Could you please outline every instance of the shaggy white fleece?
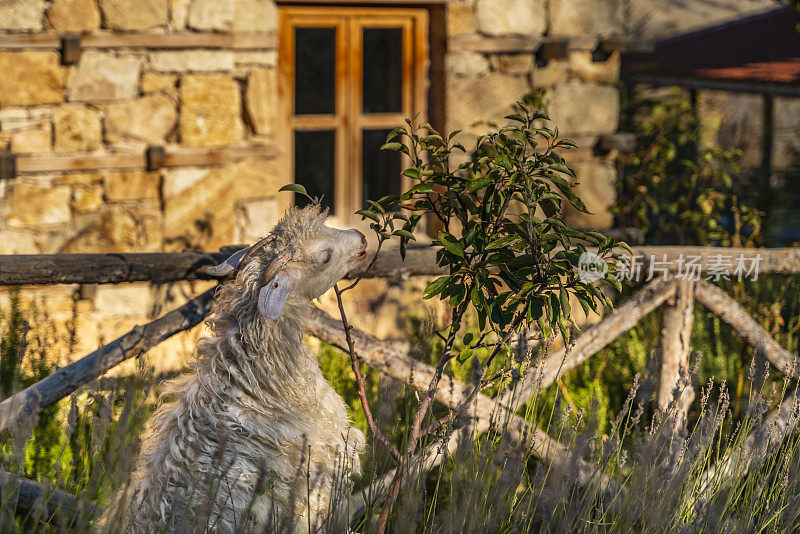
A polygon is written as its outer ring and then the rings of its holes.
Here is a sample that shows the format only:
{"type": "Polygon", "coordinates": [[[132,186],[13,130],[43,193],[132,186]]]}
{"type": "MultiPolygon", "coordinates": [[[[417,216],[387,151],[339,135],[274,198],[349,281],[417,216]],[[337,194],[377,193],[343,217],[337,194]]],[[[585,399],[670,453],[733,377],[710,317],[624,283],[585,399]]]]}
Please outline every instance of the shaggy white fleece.
{"type": "Polygon", "coordinates": [[[153,417],[127,497],[126,529],[133,532],[176,531],[308,531],[343,527],[330,524],[333,509],[350,493],[349,476],[360,471],[359,453],[364,447],[364,434],[350,426],[344,402],[322,375],[317,360],[302,341],[301,323],[311,300],[329,288],[363,257],[363,236],[354,231],[333,230],[324,224],[324,215],[315,205],[304,209],[290,209],[274,230],[270,241],[254,249],[239,267],[235,280],[221,287],[209,323],[213,334],[198,343],[192,365],[194,373],[167,383],[165,395],[172,400],[153,417]],[[288,247],[294,252],[287,267],[299,280],[287,298],[277,321],[259,314],[257,302],[265,273],[275,257],[288,247]]]}

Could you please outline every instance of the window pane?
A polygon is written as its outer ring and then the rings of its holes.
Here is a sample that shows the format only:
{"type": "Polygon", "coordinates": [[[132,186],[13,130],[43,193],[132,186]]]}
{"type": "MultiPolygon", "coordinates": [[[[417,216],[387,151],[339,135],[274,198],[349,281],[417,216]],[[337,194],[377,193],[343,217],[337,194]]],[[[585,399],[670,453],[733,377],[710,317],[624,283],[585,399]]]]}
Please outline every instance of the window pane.
{"type": "Polygon", "coordinates": [[[364,207],[368,209],[367,199],[375,201],[387,195],[394,194],[400,194],[400,181],[401,169],[400,152],[379,149],[385,142],[390,129],[382,129],[380,130],[363,130],[363,138],[363,201],[364,207]]]}
{"type": "Polygon", "coordinates": [[[401,28],[386,29],[366,28],[363,31],[363,112],[367,113],[402,112],[402,48],[403,32],[401,28]]]}
{"type": "MultiPolygon", "coordinates": [[[[295,182],[304,186],[310,196],[323,196],[322,205],[333,210],[334,206],[335,147],[335,131],[296,131],[294,139],[294,160],[295,182]]],[[[295,195],[295,203],[299,206],[306,206],[310,201],[301,195],[295,195]]]]}
{"type": "Polygon", "coordinates": [[[335,113],[335,50],[336,28],[301,28],[297,27],[295,31],[295,114],[330,114],[335,113]]]}

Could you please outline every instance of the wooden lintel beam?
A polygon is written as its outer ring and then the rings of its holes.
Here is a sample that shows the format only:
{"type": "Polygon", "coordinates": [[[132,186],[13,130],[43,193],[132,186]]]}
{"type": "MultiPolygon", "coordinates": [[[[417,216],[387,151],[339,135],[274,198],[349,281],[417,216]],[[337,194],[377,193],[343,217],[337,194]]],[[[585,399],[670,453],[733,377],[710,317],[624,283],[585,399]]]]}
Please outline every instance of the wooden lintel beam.
{"type": "MultiPolygon", "coordinates": [[[[154,162],[149,159],[149,150],[139,154],[114,154],[91,156],[16,156],[16,173],[44,173],[95,170],[144,169],[154,162]]],[[[169,152],[158,146],[160,156],[158,161],[161,167],[173,167],[193,165],[219,165],[236,162],[251,157],[273,158],[280,153],[275,145],[252,145],[239,147],[230,147],[208,150],[185,150],[169,152]]]]}
{"type": "MultiPolygon", "coordinates": [[[[277,37],[271,33],[228,33],[206,32],[182,32],[169,34],[131,33],[94,33],[82,35],[80,40],[82,48],[134,48],[157,49],[190,49],[194,48],[229,49],[275,49],[277,45],[277,37]]],[[[0,36],[0,49],[59,49],[62,43],[62,37],[55,34],[18,34],[0,36]]]]}

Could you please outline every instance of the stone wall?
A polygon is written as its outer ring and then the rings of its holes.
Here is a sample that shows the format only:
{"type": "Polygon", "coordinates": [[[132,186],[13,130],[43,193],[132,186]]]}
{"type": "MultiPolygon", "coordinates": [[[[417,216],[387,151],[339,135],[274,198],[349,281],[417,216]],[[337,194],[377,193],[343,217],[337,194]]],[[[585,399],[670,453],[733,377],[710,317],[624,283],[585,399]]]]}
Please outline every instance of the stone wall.
{"type": "Polygon", "coordinates": [[[447,131],[460,129],[467,134],[478,135],[487,131],[486,120],[502,121],[502,117],[510,113],[510,105],[535,88],[545,89],[549,113],[561,134],[576,141],[582,149],[568,154],[569,161],[577,167],[579,182],[578,192],[593,213],[589,215],[569,211],[568,215],[572,223],[583,227],[608,228],[614,223],[607,209],[615,200],[616,170],[612,163],[615,153],[596,158],[593,149],[600,135],[617,132],[619,116],[619,53],[598,54],[597,50],[602,38],[622,33],[620,3],[613,0],[461,0],[446,4],[446,29],[448,41],[448,53],[445,59],[445,71],[447,131]],[[560,42],[564,50],[550,59],[542,59],[541,48],[545,42],[560,42]]]}
{"type": "MultiPolygon", "coordinates": [[[[286,129],[277,112],[277,10],[272,0],[2,0],[0,8],[0,148],[19,156],[17,178],[0,181],[0,254],[214,250],[227,244],[252,242],[273,226],[289,199],[275,191],[288,180],[270,149],[286,129]],[[149,171],[144,154],[155,145],[184,162],[149,171]],[[61,54],[63,35],[81,34],[81,54],[73,63],[61,54]],[[228,154],[214,160],[209,154],[228,154]]],[[[453,0],[445,6],[447,49],[444,78],[446,129],[463,128],[469,135],[483,131],[474,121],[501,121],[512,103],[535,87],[547,88],[551,112],[561,131],[585,148],[571,156],[581,180],[580,191],[594,215],[570,214],[575,224],[605,228],[612,223],[605,209],[613,200],[616,173],[610,162],[613,154],[598,158],[591,151],[599,135],[617,131],[619,57],[593,54],[602,37],[618,33],[619,21],[615,0],[580,0],[578,9],[568,0],[453,0]],[[567,38],[568,52],[545,63],[534,56],[543,38],[567,38]]],[[[162,288],[136,283],[118,286],[25,288],[56,326],[66,324],[75,305],[79,318],[79,355],[198,294],[207,284],[183,283],[162,288]]],[[[375,282],[352,303],[355,323],[390,338],[400,335],[408,291],[401,283],[375,282]]],[[[154,350],[150,356],[161,370],[179,368],[200,332],[196,329],[154,350]]]]}
{"type": "MultiPolygon", "coordinates": [[[[14,48],[0,46],[0,147],[19,156],[17,178],[0,182],[0,254],[180,251],[185,248],[215,250],[224,245],[253,241],[273,226],[289,199],[275,192],[288,179],[278,173],[274,159],[267,157],[223,158],[225,164],[176,166],[150,171],[143,164],[137,168],[103,168],[67,170],[77,157],[88,156],[107,162],[118,156],[142,156],[148,146],[164,146],[168,154],[226,153],[229,149],[268,148],[274,144],[277,91],[276,78],[275,4],[269,0],[7,0],[0,3],[0,30],[4,37],[17,39],[14,48]],[[67,33],[81,34],[81,54],[75,64],[63,65],[60,37],[67,33]],[[248,36],[253,45],[204,47],[204,40],[214,32],[248,36]],[[63,171],[24,172],[25,160],[35,158],[63,171]],[[158,39],[167,36],[187,37],[181,44],[160,47],[158,39]],[[101,44],[104,37],[120,37],[119,46],[101,44]],[[139,35],[153,37],[130,44],[123,40],[139,35]],[[50,47],[40,44],[49,37],[50,47]]],[[[79,355],[129,330],[132,326],[176,306],[203,289],[203,284],[183,284],[157,288],[146,284],[88,287],[57,286],[24,290],[59,328],[70,319],[74,295],[78,294],[79,355]]],[[[163,345],[151,355],[162,369],[180,367],[200,330],[163,345]]]]}

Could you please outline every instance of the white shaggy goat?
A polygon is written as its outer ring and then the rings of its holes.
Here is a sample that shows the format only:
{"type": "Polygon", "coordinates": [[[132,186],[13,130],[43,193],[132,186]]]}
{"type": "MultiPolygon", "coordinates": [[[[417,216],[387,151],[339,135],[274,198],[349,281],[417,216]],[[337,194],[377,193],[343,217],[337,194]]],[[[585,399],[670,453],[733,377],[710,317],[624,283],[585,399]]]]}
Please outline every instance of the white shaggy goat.
{"type": "Polygon", "coordinates": [[[211,271],[221,275],[236,270],[236,279],[220,288],[209,324],[214,334],[198,343],[193,364],[195,373],[168,383],[167,394],[175,398],[154,416],[128,495],[127,529],[138,532],[169,531],[295,531],[318,530],[340,496],[349,491],[348,477],[360,469],[358,453],[364,446],[364,434],[350,427],[344,402],[323,377],[315,357],[301,340],[301,323],[312,299],[321,295],[366,257],[364,236],[356,230],[338,230],[326,227],[320,207],[313,205],[303,209],[291,208],[270,235],[247,250],[238,252],[211,271]]]}

